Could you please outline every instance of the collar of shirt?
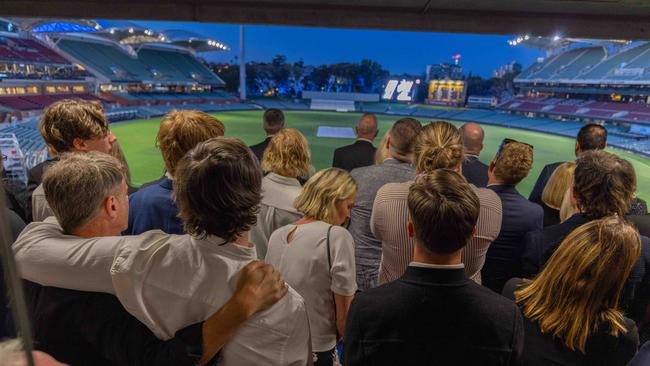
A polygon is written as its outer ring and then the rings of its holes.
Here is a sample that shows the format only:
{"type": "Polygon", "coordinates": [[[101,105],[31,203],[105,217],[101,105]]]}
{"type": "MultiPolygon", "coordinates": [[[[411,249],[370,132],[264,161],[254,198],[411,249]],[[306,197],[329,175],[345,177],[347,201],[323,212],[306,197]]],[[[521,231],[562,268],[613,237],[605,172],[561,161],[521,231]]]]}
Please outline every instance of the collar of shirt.
{"type": "Polygon", "coordinates": [[[300,182],[295,178],[285,177],[272,172],[269,172],[265,177],[276,183],[287,185],[300,187],[300,182]]]}
{"type": "Polygon", "coordinates": [[[168,179],[173,181],[173,178],[171,174],[167,171],[166,173],[165,171],[165,177],[169,178],[168,179]]]}
{"type": "Polygon", "coordinates": [[[227,242],[221,238],[213,235],[209,235],[204,238],[191,237],[191,241],[197,245],[209,251],[219,253],[224,253],[230,256],[247,260],[257,258],[256,249],[254,245],[248,247],[231,242],[227,242]]]}
{"type": "Polygon", "coordinates": [[[357,141],[363,141],[367,142],[371,144],[373,144],[373,141],[365,138],[357,138],[357,141]]]}
{"type": "Polygon", "coordinates": [[[450,265],[446,265],[432,264],[413,261],[411,262],[410,262],[409,266],[422,268],[441,269],[460,269],[464,268],[464,264],[462,263],[450,265]]]}
{"type": "Polygon", "coordinates": [[[463,154],[466,156],[464,157],[472,157],[478,159],[479,157],[479,155],[471,154],[467,153],[463,154]]]}

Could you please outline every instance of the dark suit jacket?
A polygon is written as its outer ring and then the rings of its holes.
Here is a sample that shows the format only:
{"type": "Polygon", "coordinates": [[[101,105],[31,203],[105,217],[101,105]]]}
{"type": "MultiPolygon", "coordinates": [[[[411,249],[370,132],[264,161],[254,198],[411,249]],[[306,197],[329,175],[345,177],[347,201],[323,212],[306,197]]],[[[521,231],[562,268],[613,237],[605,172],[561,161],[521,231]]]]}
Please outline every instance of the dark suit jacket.
{"type": "Polygon", "coordinates": [[[267,136],[263,141],[255,145],[250,146],[251,151],[252,150],[254,154],[257,158],[260,163],[261,163],[263,156],[264,152],[268,145],[272,136],[267,136]]]}
{"type": "Polygon", "coordinates": [[[169,178],[163,177],[161,181],[141,189],[135,193],[129,196],[129,225],[127,229],[123,234],[128,235],[137,235],[150,230],[158,229],[170,234],[184,234],[185,232],[182,222],[177,216],[178,209],[173,198],[173,183],[169,178]]]}
{"type": "Polygon", "coordinates": [[[626,217],[635,224],[640,234],[647,237],[650,237],[650,215],[631,215],[626,217]]]}
{"type": "Polygon", "coordinates": [[[51,287],[43,287],[37,284],[25,281],[26,294],[34,332],[35,348],[48,353],[59,361],[72,365],[196,365],[202,354],[202,323],[195,324],[178,331],[173,339],[164,342],[157,339],[149,329],[126,311],[114,296],[101,293],[83,292],[51,287]]]}
{"type": "Polygon", "coordinates": [[[488,172],[489,166],[481,162],[477,156],[471,155],[466,155],[466,158],[463,163],[462,168],[462,173],[468,182],[478,187],[486,187],[488,182],[488,172]]]}
{"type": "Polygon", "coordinates": [[[367,290],[356,295],[347,318],[345,336],[345,365],[509,365],[516,364],[521,354],[524,340],[522,316],[516,305],[511,301],[468,279],[463,269],[434,269],[409,266],[401,279],[367,290]]]}
{"type": "MultiPolygon", "coordinates": [[[[579,213],[574,215],[562,223],[547,227],[541,230],[531,232],[526,235],[522,260],[523,275],[528,278],[532,278],[543,269],[544,264],[548,261],[561,242],[575,229],[591,220],[588,216],[579,213]]],[[[621,299],[621,306],[626,312],[627,316],[638,322],[643,319],[650,294],[650,241],[649,237],[641,236],[641,253],[628,278],[621,299]]]]}
{"type": "Polygon", "coordinates": [[[529,196],[529,200],[535,203],[541,204],[542,202],[541,196],[544,189],[549,179],[557,167],[565,162],[556,162],[551,164],[546,165],[542,170],[534,186],[532,191],[529,196]]]}
{"type": "Polygon", "coordinates": [[[501,229],[498,236],[492,243],[487,251],[485,263],[481,272],[482,284],[500,294],[505,283],[511,278],[521,276],[521,270],[520,266],[523,249],[523,239],[527,232],[541,229],[543,225],[544,214],[541,206],[529,201],[520,194],[513,185],[492,185],[487,188],[493,190],[501,199],[503,210],[501,229]]]}
{"type": "Polygon", "coordinates": [[[333,160],[332,166],[336,168],[340,168],[349,172],[356,168],[373,165],[375,156],[376,149],[371,142],[363,140],[357,140],[355,143],[341,147],[335,150],[333,160]]]}

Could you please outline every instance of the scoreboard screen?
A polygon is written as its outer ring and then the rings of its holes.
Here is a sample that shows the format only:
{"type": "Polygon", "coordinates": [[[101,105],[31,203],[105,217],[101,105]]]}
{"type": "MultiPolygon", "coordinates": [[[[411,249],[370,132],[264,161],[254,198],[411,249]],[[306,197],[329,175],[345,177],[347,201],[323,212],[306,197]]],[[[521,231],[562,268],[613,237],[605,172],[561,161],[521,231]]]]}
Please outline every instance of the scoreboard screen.
{"type": "Polygon", "coordinates": [[[466,85],[463,80],[431,80],[429,83],[427,101],[428,104],[434,104],[459,106],[463,105],[465,101],[466,85]]]}
{"type": "Polygon", "coordinates": [[[420,83],[419,79],[415,80],[397,79],[391,79],[386,82],[382,96],[382,100],[386,100],[402,102],[410,102],[414,100],[417,93],[418,87],[420,83]]]}

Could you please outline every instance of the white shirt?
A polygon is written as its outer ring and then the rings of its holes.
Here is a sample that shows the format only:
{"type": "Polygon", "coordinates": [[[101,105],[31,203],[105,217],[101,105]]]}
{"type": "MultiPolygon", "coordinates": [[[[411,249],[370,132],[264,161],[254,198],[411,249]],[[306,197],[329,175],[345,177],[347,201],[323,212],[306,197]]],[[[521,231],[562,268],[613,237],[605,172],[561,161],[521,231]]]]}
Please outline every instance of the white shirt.
{"type": "Polygon", "coordinates": [[[262,199],[256,225],[250,230],[250,241],[255,244],[259,258],[263,259],[267,253],[268,240],[272,232],[281,227],[293,222],[304,216],[294,208],[294,201],[302,191],[302,187],[297,179],[285,177],[274,173],[269,173],[262,179],[262,199]]]}
{"type": "MultiPolygon", "coordinates": [[[[185,235],[169,235],[159,231],[150,231],[138,236],[114,237],[103,237],[88,239],[63,234],[55,218],[48,218],[42,223],[32,223],[22,232],[13,247],[23,278],[45,285],[87,291],[114,292],[128,311],[145,324],[161,339],[169,339],[181,328],[206,319],[218,310],[233,294],[240,269],[256,257],[254,248],[228,243],[214,236],[201,240],[185,235]]],[[[242,325],[221,351],[219,363],[225,365],[300,365],[311,364],[309,327],[304,300],[291,288],[289,293],[271,308],[254,316],[242,325]]]]}
{"type": "Polygon", "coordinates": [[[330,235],[330,249],[331,267],[328,260],[327,249],[327,232],[330,225],[322,221],[316,221],[306,224],[298,225],[291,240],[287,241],[288,234],[297,225],[288,225],[278,229],[271,235],[266,260],[280,271],[284,280],[301,294],[305,300],[311,329],[312,344],[314,352],[321,352],[331,350],[336,344],[336,327],[335,306],[333,293],[344,296],[353,296],[357,289],[354,253],[354,241],[350,233],[344,228],[337,226],[333,226],[330,235]]]}

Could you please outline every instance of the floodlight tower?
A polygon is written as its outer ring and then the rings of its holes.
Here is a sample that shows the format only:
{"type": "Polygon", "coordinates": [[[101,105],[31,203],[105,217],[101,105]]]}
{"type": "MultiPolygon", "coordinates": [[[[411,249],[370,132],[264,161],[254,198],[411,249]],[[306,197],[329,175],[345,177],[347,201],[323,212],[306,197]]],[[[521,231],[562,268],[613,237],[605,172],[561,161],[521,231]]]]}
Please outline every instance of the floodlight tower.
{"type": "Polygon", "coordinates": [[[245,55],[245,51],[244,26],[242,23],[240,26],[240,42],[239,67],[240,65],[239,71],[239,75],[240,83],[239,87],[240,95],[240,100],[246,100],[246,73],[245,66],[246,68],[245,55]]]}

